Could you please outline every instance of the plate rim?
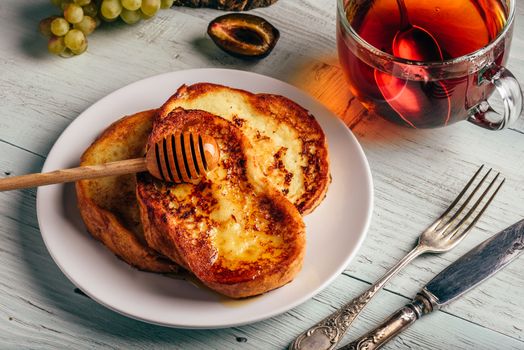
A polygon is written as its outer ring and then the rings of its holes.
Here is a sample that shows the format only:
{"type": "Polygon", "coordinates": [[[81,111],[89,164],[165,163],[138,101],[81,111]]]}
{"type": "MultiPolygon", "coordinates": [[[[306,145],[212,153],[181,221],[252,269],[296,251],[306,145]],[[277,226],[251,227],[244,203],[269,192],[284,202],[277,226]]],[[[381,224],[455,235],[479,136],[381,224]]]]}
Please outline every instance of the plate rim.
{"type": "MultiPolygon", "coordinates": [[[[42,168],[42,172],[53,170],[48,168],[56,155],[58,147],[69,131],[74,128],[76,124],[80,122],[85,114],[119,94],[123,90],[173,74],[183,74],[190,75],[195,72],[225,73],[245,75],[253,77],[272,80],[291,90],[324,109],[327,113],[336,117],[336,123],[340,124],[353,143],[359,159],[364,165],[363,169],[365,174],[366,190],[368,196],[367,200],[369,204],[365,210],[366,213],[361,231],[353,250],[330,276],[318,287],[306,293],[292,303],[277,307],[271,311],[244,321],[219,324],[207,324],[203,323],[195,324],[185,324],[160,322],[150,317],[137,315],[113,306],[109,303],[101,300],[88,288],[83,286],[69,274],[66,268],[62,266],[49,245],[48,238],[44,233],[45,229],[42,223],[42,214],[44,191],[42,187],[37,188],[36,204],[37,218],[40,232],[46,248],[55,263],[70,282],[99,304],[117,313],[133,319],[148,323],[172,328],[187,329],[216,329],[240,326],[257,322],[271,318],[284,313],[307,301],[328,287],[346,268],[360,250],[364,241],[368,234],[374,207],[374,191],[373,178],[368,160],[362,147],[355,135],[339,117],[319,101],[300,88],[277,78],[253,72],[235,69],[215,68],[196,68],[166,72],[140,79],[114,90],[90,105],[83,111],[61,132],[48,153],[42,168]]],[[[272,93],[270,90],[265,93],[272,93]]]]}

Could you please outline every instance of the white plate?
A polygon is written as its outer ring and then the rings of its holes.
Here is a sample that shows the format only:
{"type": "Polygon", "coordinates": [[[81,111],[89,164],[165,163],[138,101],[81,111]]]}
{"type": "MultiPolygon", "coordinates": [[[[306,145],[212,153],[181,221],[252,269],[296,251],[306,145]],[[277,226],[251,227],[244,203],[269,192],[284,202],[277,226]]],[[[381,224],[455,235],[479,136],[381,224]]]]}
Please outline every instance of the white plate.
{"type": "Polygon", "coordinates": [[[369,225],[372,210],[373,190],[370,169],[360,145],[344,123],[322,105],[293,86],[269,77],[242,71],[218,69],[197,69],[162,74],[133,83],[106,96],[82,113],[61,135],[48,155],[43,171],[76,166],[82,153],[109,124],[125,115],[160,106],[180,85],[201,82],[211,82],[256,92],[279,94],[290,98],[310,111],[318,120],[328,139],[332,179],[326,198],[316,210],[305,218],[307,233],[307,248],[303,269],[291,283],[281,288],[245,301],[228,301],[213,292],[199,288],[188,282],[166,277],[158,274],[141,272],[122,262],[89,235],[84,227],[77,209],[73,184],[45,186],[38,189],[37,202],[37,213],[43,239],[53,259],[63,272],[75,285],[100,304],[127,316],[151,323],[180,328],[219,328],[245,324],[265,319],[287,311],[305,301],[323,289],[344,270],[361,245],[369,225]]]}

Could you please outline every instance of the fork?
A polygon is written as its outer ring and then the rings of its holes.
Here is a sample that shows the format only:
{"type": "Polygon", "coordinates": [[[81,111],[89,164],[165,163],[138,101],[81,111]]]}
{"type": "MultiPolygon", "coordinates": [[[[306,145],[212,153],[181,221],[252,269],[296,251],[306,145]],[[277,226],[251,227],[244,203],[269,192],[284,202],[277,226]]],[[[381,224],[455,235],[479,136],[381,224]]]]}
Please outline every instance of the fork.
{"type": "Polygon", "coordinates": [[[290,350],[313,350],[333,349],[343,337],[350,325],[369,302],[386,283],[411,261],[422,254],[429,252],[438,253],[449,251],[461,242],[489,205],[505,181],[504,177],[489,197],[488,195],[499,178],[500,172],[496,175],[472,206],[467,207],[486,180],[493,169],[489,169],[462,204],[458,206],[461,200],[484,169],[484,165],[482,165],[442,215],[434,222],[419,236],[417,245],[381,278],[366,291],[311,328],[299,335],[289,346],[290,350]],[[483,203],[484,198],[489,199],[483,203]],[[451,213],[458,207],[455,213],[451,213]]]}

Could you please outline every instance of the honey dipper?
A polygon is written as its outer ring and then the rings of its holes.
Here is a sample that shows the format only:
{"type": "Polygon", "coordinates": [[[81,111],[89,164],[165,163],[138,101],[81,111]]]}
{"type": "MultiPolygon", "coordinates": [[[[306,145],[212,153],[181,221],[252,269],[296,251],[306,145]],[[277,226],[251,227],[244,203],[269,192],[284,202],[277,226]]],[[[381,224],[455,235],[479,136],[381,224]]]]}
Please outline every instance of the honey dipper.
{"type": "Polygon", "coordinates": [[[170,135],[157,142],[147,150],[145,158],[139,158],[112,162],[103,164],[64,169],[49,172],[24,175],[0,179],[0,191],[19,189],[66,182],[71,182],[83,179],[89,179],[108,176],[113,176],[147,171],[153,176],[164,181],[177,183],[186,182],[193,182],[217,166],[220,156],[218,146],[214,138],[206,135],[200,135],[187,132],[170,135]]]}

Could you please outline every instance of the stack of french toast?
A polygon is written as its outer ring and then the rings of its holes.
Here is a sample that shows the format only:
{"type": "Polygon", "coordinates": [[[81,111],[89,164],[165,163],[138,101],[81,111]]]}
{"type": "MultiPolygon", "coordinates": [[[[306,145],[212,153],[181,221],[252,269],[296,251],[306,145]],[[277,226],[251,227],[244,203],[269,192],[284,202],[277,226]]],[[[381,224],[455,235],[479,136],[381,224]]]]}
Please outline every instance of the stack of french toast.
{"type": "Polygon", "coordinates": [[[303,216],[312,212],[325,197],[330,180],[327,142],[321,127],[309,112],[291,100],[279,95],[258,94],[209,83],[199,83],[189,86],[183,85],[159,109],[140,112],[120,119],[107,128],[82,155],[81,165],[92,165],[144,156],[148,146],[178,131],[209,135],[216,140],[220,153],[219,165],[197,182],[176,184],[162,181],[144,173],[78,181],[76,186],[79,209],[88,231],[123,261],[141,270],[162,273],[187,270],[210,289],[235,299],[261,294],[289,283],[301,269],[305,253],[306,239],[303,216]]]}

